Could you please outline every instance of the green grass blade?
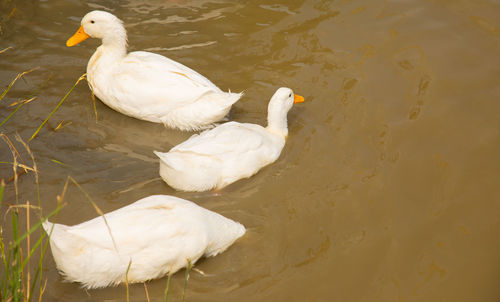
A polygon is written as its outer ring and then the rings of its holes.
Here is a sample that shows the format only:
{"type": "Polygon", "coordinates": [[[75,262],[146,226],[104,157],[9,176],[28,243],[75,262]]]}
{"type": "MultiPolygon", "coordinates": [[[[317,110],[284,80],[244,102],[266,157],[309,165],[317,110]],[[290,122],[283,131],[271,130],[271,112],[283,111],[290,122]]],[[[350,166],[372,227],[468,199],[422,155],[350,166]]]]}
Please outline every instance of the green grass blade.
{"type": "Polygon", "coordinates": [[[30,142],[33,138],[34,139],[41,129],[48,121],[51,117],[59,108],[68,97],[78,84],[79,82],[85,79],[86,74],[83,74],[75,83],[72,87],[60,101],[58,104],[52,111],[49,115],[42,123],[33,134],[29,140],[30,142]]]}
{"type": "Polygon", "coordinates": [[[0,181],[0,206],[2,205],[3,201],[4,192],[5,188],[5,183],[3,179],[1,180],[0,181]]]}
{"type": "MultiPolygon", "coordinates": [[[[30,293],[33,293],[34,291],[34,289],[38,280],[39,275],[40,277],[40,272],[42,268],[43,267],[38,266],[36,272],[35,270],[35,275],[30,288],[30,293]]],[[[28,298],[28,302],[31,301],[31,296],[32,298],[31,294],[28,298]]]]}
{"type": "Polygon", "coordinates": [[[47,249],[49,245],[50,240],[51,239],[47,238],[41,252],[40,258],[37,271],[40,270],[40,302],[41,300],[41,296],[43,293],[43,269],[42,271],[44,257],[46,253],[47,249]]]}
{"type": "Polygon", "coordinates": [[[70,167],[69,165],[55,159],[51,159],[51,161],[55,163],[63,166],[70,167]]]}
{"type": "MultiPolygon", "coordinates": [[[[32,256],[36,249],[40,246],[43,241],[45,237],[43,234],[42,236],[36,243],[33,247],[24,261],[23,260],[22,269],[24,270],[29,260],[32,256]]],[[[27,284],[26,286],[30,286],[30,290],[27,299],[28,302],[31,301],[32,293],[33,295],[34,288],[38,280],[39,270],[40,272],[41,267],[38,266],[34,277],[31,281],[31,285],[27,284]]]]}
{"type": "MultiPolygon", "coordinates": [[[[10,291],[12,295],[14,301],[20,301],[20,290],[22,285],[20,283],[21,276],[21,272],[19,267],[20,257],[21,252],[18,247],[9,246],[9,248],[12,253],[13,259],[10,264],[9,271],[11,272],[11,276],[10,291]]],[[[19,225],[18,213],[15,211],[11,211],[12,231],[14,240],[18,239],[18,223],[19,225]]]]}
{"type": "Polygon", "coordinates": [[[56,209],[51,212],[45,217],[32,227],[31,227],[29,231],[20,236],[19,238],[15,239],[13,246],[14,248],[18,246],[28,235],[32,233],[41,226],[44,221],[57,214],[64,206],[64,204],[59,206],[56,209]]]}
{"type": "Polygon", "coordinates": [[[0,127],[10,119],[20,108],[23,104],[21,104],[17,106],[15,110],[10,113],[0,124],[0,127]]]}
{"type": "Polygon", "coordinates": [[[23,260],[22,268],[24,268],[27,264],[28,260],[30,259],[34,252],[43,241],[43,240],[45,236],[43,233],[42,237],[38,240],[30,251],[28,255],[24,261],[23,260]]]}
{"type": "MultiPolygon", "coordinates": [[[[6,283],[8,278],[6,278],[6,275],[8,271],[7,269],[8,265],[7,258],[5,251],[5,246],[3,240],[3,234],[0,237],[0,250],[3,262],[2,264],[4,265],[4,274],[0,279],[0,289],[2,293],[5,293],[6,291],[6,283]]],[[[3,230],[4,229],[0,229],[0,230],[3,233],[3,230]]]]}
{"type": "Polygon", "coordinates": [[[132,259],[130,259],[129,262],[126,272],[125,278],[126,288],[126,301],[129,302],[129,289],[128,274],[132,263],[132,259]]]}
{"type": "Polygon", "coordinates": [[[164,297],[164,302],[167,302],[168,300],[168,294],[170,283],[171,278],[171,274],[170,270],[167,277],[166,288],[165,286],[164,297]]]}
{"type": "Polygon", "coordinates": [[[32,99],[26,100],[21,103],[0,123],[0,127],[8,121],[22,106],[36,99],[36,97],[33,97],[32,99]]]}
{"type": "Polygon", "coordinates": [[[184,287],[183,292],[181,298],[181,302],[184,302],[186,290],[187,289],[187,285],[189,277],[189,274],[193,266],[191,260],[189,259],[187,259],[188,264],[186,268],[185,278],[184,283],[184,287]]]}

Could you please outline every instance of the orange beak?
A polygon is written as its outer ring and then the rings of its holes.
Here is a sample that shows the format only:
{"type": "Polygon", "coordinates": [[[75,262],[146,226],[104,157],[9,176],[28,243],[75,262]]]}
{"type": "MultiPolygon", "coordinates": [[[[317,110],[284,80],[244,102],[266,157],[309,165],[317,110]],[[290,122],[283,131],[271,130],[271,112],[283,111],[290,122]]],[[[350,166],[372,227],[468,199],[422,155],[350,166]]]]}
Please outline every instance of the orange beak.
{"type": "Polygon", "coordinates": [[[67,40],[66,45],[69,47],[75,46],[76,45],[88,38],[91,37],[84,31],[83,26],[80,26],[80,27],[74,35],[67,40]]]}
{"type": "Polygon", "coordinates": [[[295,94],[294,95],[294,104],[299,103],[301,103],[305,101],[304,99],[305,98],[299,95],[295,94]]]}

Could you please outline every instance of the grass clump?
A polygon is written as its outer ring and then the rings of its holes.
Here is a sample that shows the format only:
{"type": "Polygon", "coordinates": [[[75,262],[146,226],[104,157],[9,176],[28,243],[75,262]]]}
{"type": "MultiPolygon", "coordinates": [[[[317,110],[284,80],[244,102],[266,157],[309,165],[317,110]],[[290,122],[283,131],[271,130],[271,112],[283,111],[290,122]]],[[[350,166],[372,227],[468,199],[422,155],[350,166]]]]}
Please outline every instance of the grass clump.
{"type": "Polygon", "coordinates": [[[57,214],[62,206],[61,202],[54,211],[45,216],[41,215],[39,197],[37,201],[38,205],[34,205],[27,201],[23,203],[19,202],[17,182],[18,182],[19,170],[35,175],[36,188],[38,193],[38,173],[35,160],[27,144],[17,135],[17,141],[23,145],[32,159],[32,167],[17,162],[21,159],[19,153],[10,139],[5,134],[0,134],[0,136],[9,147],[13,158],[12,164],[14,175],[8,182],[12,183],[14,190],[14,196],[7,198],[5,193],[6,183],[5,179],[0,179],[0,207],[7,209],[0,225],[0,249],[1,263],[0,268],[2,272],[0,279],[0,301],[29,301],[36,300],[41,301],[46,284],[43,280],[43,261],[48,245],[48,239],[45,233],[41,228],[42,223],[47,219],[57,214]],[[36,241],[32,241],[32,234],[39,231],[40,235],[36,241]],[[36,211],[38,218],[32,218],[31,211],[36,211]],[[6,221],[10,219],[10,225],[6,225],[6,221]]]}

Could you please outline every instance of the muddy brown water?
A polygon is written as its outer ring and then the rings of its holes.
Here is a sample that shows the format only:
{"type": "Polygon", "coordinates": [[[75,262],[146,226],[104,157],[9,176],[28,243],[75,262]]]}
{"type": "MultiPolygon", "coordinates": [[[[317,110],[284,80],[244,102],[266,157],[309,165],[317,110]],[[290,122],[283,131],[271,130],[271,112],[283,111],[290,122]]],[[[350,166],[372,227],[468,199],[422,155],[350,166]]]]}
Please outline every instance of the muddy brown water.
{"type": "MultiPolygon", "coordinates": [[[[30,145],[39,166],[41,206],[45,214],[54,208],[68,174],[77,180],[105,213],[151,194],[169,194],[186,198],[244,224],[249,232],[222,255],[200,261],[196,267],[207,274],[191,273],[186,294],[186,301],[500,301],[500,265],[500,160],[500,84],[500,1],[488,1],[253,1],[91,1],[87,4],[79,1],[2,1],[0,48],[14,47],[0,55],[0,83],[4,88],[19,72],[40,66],[15,85],[0,105],[0,121],[14,110],[7,105],[34,93],[38,99],[22,107],[0,130],[13,140],[16,132],[26,141],[83,72],[99,41],[93,39],[68,49],[64,41],[77,30],[81,17],[92,9],[106,9],[125,21],[131,50],[148,50],[167,56],[199,71],[224,90],[245,91],[245,96],[232,108],[231,120],[264,124],[269,98],[279,86],[289,86],[307,101],[294,107],[289,115],[289,140],[279,160],[250,179],[239,181],[218,193],[178,193],[158,179],[158,161],[151,151],[168,149],[188,138],[192,133],[169,130],[163,126],[126,117],[97,102],[97,121],[94,115],[90,94],[85,82],[79,85],[30,145]]],[[[44,301],[124,301],[125,286],[85,291],[76,284],[62,282],[49,251],[43,277],[48,279],[44,301]]],[[[66,195],[67,206],[59,213],[58,222],[74,225],[97,215],[83,194],[72,186],[66,195]]],[[[19,177],[19,200],[36,202],[34,179],[30,173],[19,177]]],[[[147,283],[151,301],[162,301],[165,278],[147,283]]],[[[184,274],[183,270],[172,278],[171,297],[177,301],[181,296],[184,274]]],[[[146,301],[144,286],[140,284],[130,287],[130,301],[146,301]]],[[[0,161],[12,161],[8,147],[2,142],[0,161]]],[[[13,175],[9,164],[0,164],[2,179],[13,175]]],[[[14,201],[13,183],[8,184],[6,201],[14,201]]],[[[29,164],[28,155],[20,148],[21,154],[29,164]]]]}

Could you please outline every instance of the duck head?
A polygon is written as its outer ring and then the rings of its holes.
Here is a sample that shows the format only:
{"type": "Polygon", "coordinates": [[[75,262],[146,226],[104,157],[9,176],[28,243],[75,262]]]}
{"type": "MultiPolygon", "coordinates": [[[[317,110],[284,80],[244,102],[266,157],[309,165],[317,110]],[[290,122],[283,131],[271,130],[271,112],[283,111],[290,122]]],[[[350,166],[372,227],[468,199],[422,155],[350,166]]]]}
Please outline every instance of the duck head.
{"type": "Polygon", "coordinates": [[[281,87],[275,93],[272,97],[269,103],[268,108],[268,127],[271,131],[279,133],[285,136],[288,134],[287,123],[287,116],[288,112],[293,106],[293,104],[298,103],[304,102],[304,98],[301,96],[296,94],[295,95],[291,88],[281,87]]]}
{"type": "Polygon", "coordinates": [[[81,21],[81,26],[75,34],[67,40],[66,45],[69,47],[76,45],[88,38],[97,38],[102,40],[104,45],[114,45],[126,47],[127,35],[122,21],[112,14],[104,11],[95,10],[86,14],[81,21]]]}

